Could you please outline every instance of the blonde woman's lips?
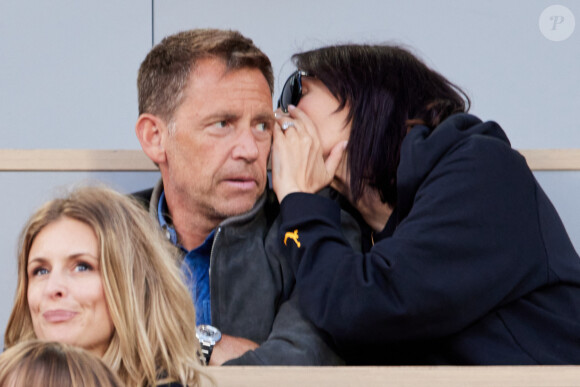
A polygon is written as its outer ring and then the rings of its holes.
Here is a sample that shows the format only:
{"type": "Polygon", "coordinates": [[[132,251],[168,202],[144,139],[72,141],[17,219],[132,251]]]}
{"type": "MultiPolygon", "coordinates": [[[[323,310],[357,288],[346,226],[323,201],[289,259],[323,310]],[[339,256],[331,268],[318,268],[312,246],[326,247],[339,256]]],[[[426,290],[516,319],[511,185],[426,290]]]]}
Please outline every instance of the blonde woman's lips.
{"type": "Polygon", "coordinates": [[[63,310],[52,310],[43,313],[43,317],[47,322],[56,323],[69,321],[77,315],[77,313],[73,311],[63,310]]]}

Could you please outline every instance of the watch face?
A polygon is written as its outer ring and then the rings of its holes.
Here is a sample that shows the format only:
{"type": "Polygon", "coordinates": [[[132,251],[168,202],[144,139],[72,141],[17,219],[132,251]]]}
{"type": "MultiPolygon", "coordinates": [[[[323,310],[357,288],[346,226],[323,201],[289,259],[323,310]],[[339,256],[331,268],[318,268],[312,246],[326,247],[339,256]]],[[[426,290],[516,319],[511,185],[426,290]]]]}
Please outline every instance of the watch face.
{"type": "Polygon", "coordinates": [[[206,341],[217,342],[221,339],[221,332],[216,328],[210,325],[200,325],[196,327],[197,336],[198,340],[202,341],[206,341]]]}

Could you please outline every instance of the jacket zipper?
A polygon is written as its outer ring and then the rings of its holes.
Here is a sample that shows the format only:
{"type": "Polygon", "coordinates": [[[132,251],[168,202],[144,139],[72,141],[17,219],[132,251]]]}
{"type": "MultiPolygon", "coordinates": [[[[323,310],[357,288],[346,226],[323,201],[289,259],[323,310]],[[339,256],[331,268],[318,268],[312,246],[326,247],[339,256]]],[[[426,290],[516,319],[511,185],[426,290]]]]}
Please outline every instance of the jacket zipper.
{"type": "MultiPolygon", "coordinates": [[[[212,266],[214,254],[214,249],[216,245],[216,243],[222,230],[222,226],[218,226],[213,240],[212,247],[210,252],[209,273],[209,277],[208,275],[209,280],[210,298],[210,302],[211,312],[209,313],[213,314],[213,307],[211,304],[211,283],[212,275],[211,277],[212,266]]],[[[212,325],[216,324],[215,323],[212,317],[212,325]]]]}

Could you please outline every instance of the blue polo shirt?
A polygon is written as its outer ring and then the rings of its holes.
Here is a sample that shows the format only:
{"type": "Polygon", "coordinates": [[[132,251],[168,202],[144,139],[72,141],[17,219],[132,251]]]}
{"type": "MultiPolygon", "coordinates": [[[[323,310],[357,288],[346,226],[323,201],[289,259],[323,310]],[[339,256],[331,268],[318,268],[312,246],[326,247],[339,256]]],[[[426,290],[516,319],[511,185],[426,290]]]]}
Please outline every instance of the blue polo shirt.
{"type": "Polygon", "coordinates": [[[158,216],[159,224],[165,232],[168,239],[183,251],[185,255],[181,268],[185,275],[187,285],[196,309],[196,325],[207,324],[211,324],[211,309],[209,280],[210,258],[213,241],[215,232],[213,230],[210,234],[200,246],[195,249],[188,251],[178,243],[177,233],[173,227],[166,219],[164,214],[168,213],[164,192],[160,196],[158,207],[158,216]]]}

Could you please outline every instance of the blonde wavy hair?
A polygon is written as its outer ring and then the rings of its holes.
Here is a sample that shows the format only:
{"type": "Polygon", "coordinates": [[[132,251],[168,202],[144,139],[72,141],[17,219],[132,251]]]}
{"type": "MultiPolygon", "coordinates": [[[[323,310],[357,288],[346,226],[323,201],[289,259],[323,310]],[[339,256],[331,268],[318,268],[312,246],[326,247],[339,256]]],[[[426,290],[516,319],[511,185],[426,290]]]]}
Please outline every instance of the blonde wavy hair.
{"type": "Polygon", "coordinates": [[[60,343],[35,340],[19,342],[0,355],[0,386],[21,387],[39,386],[54,387],[70,386],[75,387],[123,387],[122,383],[115,373],[102,361],[94,355],[80,348],[60,343]]]}
{"type": "Polygon", "coordinates": [[[35,238],[43,228],[63,217],[67,217],[86,223],[95,231],[100,248],[99,257],[102,282],[109,311],[115,330],[108,348],[102,358],[127,386],[144,386],[173,381],[190,386],[200,385],[200,376],[204,374],[198,355],[200,348],[195,332],[195,311],[176,259],[175,248],[163,237],[159,228],[136,200],[104,187],[81,187],[62,198],[52,200],[44,205],[31,217],[21,233],[18,257],[18,282],[14,305],[5,334],[5,346],[9,348],[19,342],[35,338],[27,297],[28,280],[27,273],[28,256],[35,238]]]}

